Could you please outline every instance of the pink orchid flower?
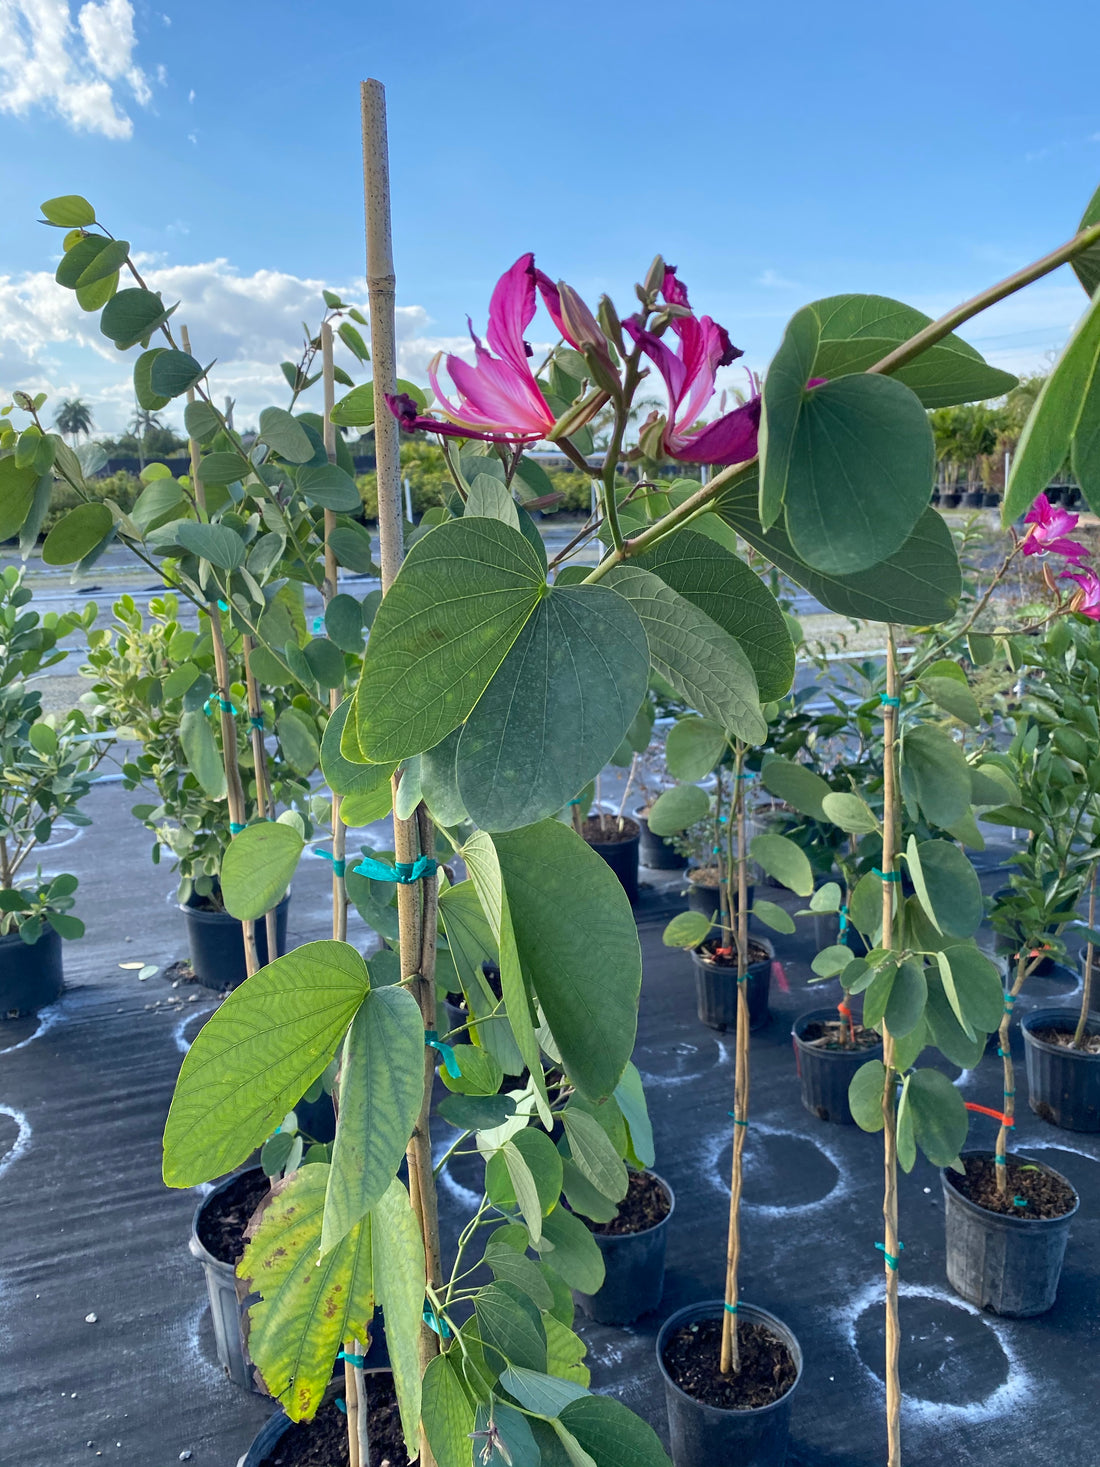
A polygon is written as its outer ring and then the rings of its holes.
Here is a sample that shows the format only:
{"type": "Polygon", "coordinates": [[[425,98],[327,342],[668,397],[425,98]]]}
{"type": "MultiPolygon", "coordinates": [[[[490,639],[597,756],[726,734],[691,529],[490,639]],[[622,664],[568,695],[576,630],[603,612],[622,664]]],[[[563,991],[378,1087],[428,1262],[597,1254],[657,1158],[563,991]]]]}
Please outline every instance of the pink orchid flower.
{"type": "MultiPolygon", "coordinates": [[[[708,316],[674,316],[670,327],[678,340],[675,352],[658,336],[644,328],[638,316],[624,321],[625,329],[655,365],[664,380],[669,398],[669,408],[661,443],[668,456],[679,461],[723,466],[751,459],[756,454],[761,405],[758,393],[738,408],[701,427],[694,426],[714,393],[716,371],[744,354],[731,344],[727,331],[708,316]]],[[[666,269],[662,291],[665,303],[690,309],[687,290],[672,268],[666,269]]]]}
{"type": "Polygon", "coordinates": [[[1025,523],[1029,526],[1022,544],[1023,555],[1028,556],[1050,553],[1060,555],[1072,564],[1079,566],[1089,555],[1085,546],[1067,536],[1078,524],[1079,516],[1052,505],[1045,493],[1040,493],[1025,517],[1025,523]]]}
{"type": "Polygon", "coordinates": [[[429,366],[429,379],[445,419],[419,415],[416,403],[405,394],[387,397],[387,403],[405,430],[425,429],[449,436],[522,444],[540,441],[556,422],[529,366],[530,349],[524,340],[524,332],[536,313],[536,281],[533,253],[523,254],[496,284],[490,302],[486,349],[469,324],[475,351],[474,365],[455,355],[446,355],[446,367],[459,396],[457,403],[450,400],[439,385],[440,352],[429,366]]]}
{"type": "Polygon", "coordinates": [[[1063,572],[1062,577],[1070,579],[1077,583],[1080,589],[1071,596],[1069,609],[1079,613],[1095,621],[1100,621],[1100,578],[1092,568],[1082,568],[1077,572],[1069,571],[1063,572]]]}

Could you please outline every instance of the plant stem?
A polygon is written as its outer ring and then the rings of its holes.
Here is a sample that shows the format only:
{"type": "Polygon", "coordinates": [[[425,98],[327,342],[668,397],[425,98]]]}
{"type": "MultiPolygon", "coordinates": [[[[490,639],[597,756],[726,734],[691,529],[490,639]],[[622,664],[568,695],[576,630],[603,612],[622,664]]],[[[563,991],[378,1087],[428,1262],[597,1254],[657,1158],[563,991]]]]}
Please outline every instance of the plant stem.
{"type": "MultiPolygon", "coordinates": [[[[384,87],[376,80],[361,83],[361,98],[367,250],[367,273],[374,393],[396,391],[395,285],[390,224],[389,168],[384,87]]],[[[399,949],[402,978],[413,977],[409,986],[420,1005],[425,1029],[435,1029],[434,965],[436,932],[437,879],[433,874],[417,883],[398,885],[399,949]]],[[[423,1105],[407,1150],[410,1196],[425,1249],[426,1287],[438,1287],[441,1282],[437,1195],[431,1155],[429,1120],[435,1069],[433,1051],[425,1045],[423,1105]]],[[[376,414],[375,435],[382,590],[385,595],[396,577],[403,557],[398,424],[391,413],[376,414]]],[[[420,853],[422,828],[432,830],[431,818],[400,820],[395,812],[393,822],[396,861],[413,862],[420,853]]],[[[419,1340],[421,1371],[425,1370],[440,1348],[437,1335],[422,1323],[419,1340]]],[[[421,1467],[435,1467],[435,1460],[421,1426],[421,1467]]],[[[396,799],[399,770],[393,778],[396,799]]]]}
{"type": "MultiPolygon", "coordinates": [[[[1080,1013],[1074,1035],[1073,1046],[1076,1050],[1083,1048],[1091,1000],[1094,954],[1094,946],[1091,937],[1087,945],[1083,979],[1083,988],[1080,1013]]],[[[1093,864],[1090,877],[1088,916],[1088,925],[1091,933],[1095,928],[1097,897],[1097,865],[1093,864]]]]}
{"type": "Polygon", "coordinates": [[[749,1024],[747,989],[749,969],[746,846],[746,820],[743,769],[745,745],[738,741],[735,750],[735,769],[729,840],[731,848],[736,833],[736,857],[731,849],[727,873],[732,907],[732,865],[736,865],[737,892],[735,938],[737,957],[737,1019],[736,1026],[731,1191],[727,1241],[727,1257],[720,1367],[723,1374],[737,1373],[740,1367],[737,1316],[739,1300],[740,1212],[743,1181],[743,1155],[748,1119],[750,1069],[749,1024]]]}
{"type": "MultiPolygon", "coordinates": [[[[229,699],[229,676],[228,659],[219,610],[216,597],[206,608],[211,630],[226,782],[227,808],[231,825],[243,828],[248,821],[238,759],[236,720],[229,699]]],[[[197,440],[190,436],[188,440],[190,474],[197,504],[205,517],[206,512],[205,491],[201,480],[199,446],[197,440]]],[[[254,920],[243,920],[242,925],[246,973],[250,977],[259,970],[254,920]]],[[[181,326],[181,339],[184,351],[191,353],[187,326],[181,326]]],[[[189,405],[195,401],[194,388],[188,388],[187,399],[189,405]]]]}
{"type": "MultiPolygon", "coordinates": [[[[347,939],[347,901],[346,882],[340,868],[346,857],[346,827],[340,815],[342,796],[330,790],[333,851],[332,889],[333,905],[333,937],[341,942],[347,939]]],[[[336,463],[336,432],[332,417],[335,395],[333,348],[333,335],[330,323],[325,320],[321,329],[324,414],[323,419],[324,445],[330,466],[336,463]]],[[[329,539],[336,527],[336,512],[326,508],[324,512],[324,568],[323,599],[326,612],[331,601],[338,592],[339,567],[329,539]]],[[[342,689],[330,689],[329,708],[330,717],[339,707],[342,689]]]]}
{"type": "MultiPolygon", "coordinates": [[[[255,770],[257,813],[260,819],[274,819],[274,801],[271,787],[263,725],[261,700],[258,685],[251,668],[252,637],[246,633],[242,638],[242,650],[250,724],[250,732],[255,770]]],[[[272,906],[264,915],[268,962],[273,961],[278,955],[276,908],[272,906]]]]}
{"type": "MultiPolygon", "coordinates": [[[[898,1230],[896,1100],[897,1075],[894,1057],[894,1040],[884,1022],[882,1026],[885,1074],[882,1102],[884,1129],[884,1191],[883,1200],[885,1273],[886,1341],[885,1374],[888,1451],[887,1467],[901,1467],[900,1423],[901,1394],[899,1372],[900,1330],[898,1307],[898,1282],[896,1261],[900,1252],[898,1230]]],[[[898,813],[896,747],[898,708],[890,704],[883,706],[884,741],[883,830],[882,872],[888,877],[895,869],[898,813]]],[[[882,947],[895,947],[895,881],[882,881],[882,947]]],[[[887,698],[897,698],[899,688],[893,627],[887,627],[886,674],[887,698]]]]}
{"type": "Polygon", "coordinates": [[[1094,224],[1078,233],[1053,251],[949,311],[888,354],[867,370],[874,373],[888,374],[896,371],[985,309],[1048,274],[1100,241],[1100,224],[1094,224]]]}

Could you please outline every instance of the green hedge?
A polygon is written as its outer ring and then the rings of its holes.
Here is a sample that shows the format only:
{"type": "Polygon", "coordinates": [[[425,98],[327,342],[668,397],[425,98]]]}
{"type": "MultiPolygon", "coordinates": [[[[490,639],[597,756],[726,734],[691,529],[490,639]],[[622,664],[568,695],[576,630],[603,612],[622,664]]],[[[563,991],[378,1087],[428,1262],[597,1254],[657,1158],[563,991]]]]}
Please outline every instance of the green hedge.
{"type": "MultiPolygon", "coordinates": [[[[125,471],[120,471],[100,478],[92,478],[86,481],[89,492],[97,500],[114,500],[124,512],[130,513],[143,487],[138,477],[125,471]]],[[[55,480],[51,504],[42,528],[41,536],[45,536],[64,514],[84,501],[70,486],[63,482],[55,480]]]]}

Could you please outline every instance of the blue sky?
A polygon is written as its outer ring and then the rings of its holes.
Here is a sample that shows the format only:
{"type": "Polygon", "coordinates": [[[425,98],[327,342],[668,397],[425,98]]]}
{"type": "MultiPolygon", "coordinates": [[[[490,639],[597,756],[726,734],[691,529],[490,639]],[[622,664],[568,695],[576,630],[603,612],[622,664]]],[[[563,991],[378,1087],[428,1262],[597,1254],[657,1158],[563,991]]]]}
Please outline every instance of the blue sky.
{"type": "MultiPolygon", "coordinates": [[[[525,248],[592,300],[604,289],[629,307],[632,285],[657,249],[678,266],[696,305],[724,323],[754,369],[764,368],[791,313],[806,301],[848,289],[893,295],[935,314],[1070,235],[1100,176],[1100,101],[1094,80],[1098,23],[1093,0],[1065,0],[1040,10],[1015,0],[926,0],[920,5],[793,0],[762,7],[688,0],[676,6],[604,0],[539,7],[496,0],[410,4],[171,0],[0,0],[0,386],[89,396],[102,429],[118,428],[130,410],[127,366],[51,280],[59,238],[34,222],[39,201],[60,192],[86,193],[109,228],[144,254],[155,285],[179,300],[199,356],[219,358],[215,384],[237,397],[246,418],[281,396],[278,362],[295,351],[301,317],[315,317],[319,284],[361,294],[363,259],[358,80],[371,74],[388,86],[402,367],[420,380],[434,351],[462,345],[467,311],[480,331],[494,278],[525,248]]],[[[1017,371],[1038,367],[1064,340],[1085,299],[1067,270],[975,323],[968,335],[993,361],[1017,371]]],[[[531,336],[551,339],[545,320],[531,336]]]]}

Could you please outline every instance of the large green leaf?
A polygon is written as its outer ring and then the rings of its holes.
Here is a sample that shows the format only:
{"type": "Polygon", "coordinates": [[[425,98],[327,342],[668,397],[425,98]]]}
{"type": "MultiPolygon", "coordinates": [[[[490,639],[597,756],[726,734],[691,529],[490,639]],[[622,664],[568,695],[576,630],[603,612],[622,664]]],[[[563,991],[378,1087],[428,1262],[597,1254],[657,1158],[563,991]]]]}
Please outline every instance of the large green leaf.
{"type": "Polygon", "coordinates": [[[997,1029],[1003,1016],[1004,994],[1001,976],[995,964],[972,942],[947,946],[938,956],[949,964],[958,1006],[952,1001],[952,1007],[963,1016],[970,1026],[987,1034],[997,1029]]]}
{"type": "Polygon", "coordinates": [[[849,1088],[849,1105],[856,1124],[865,1131],[873,1133],[883,1129],[884,1123],[882,1104],[886,1075],[885,1066],[881,1060],[876,1059],[867,1062],[856,1071],[849,1088]]]}
{"type": "Polygon", "coordinates": [[[375,762],[395,761],[431,748],[467,719],[547,589],[542,565],[523,535],[498,521],[480,516],[445,523],[413,544],[399,574],[378,609],[367,648],[357,702],[358,737],[364,756],[375,762]]]}
{"type": "Polygon", "coordinates": [[[628,900],[614,871],[570,827],[552,820],[493,837],[522,970],[529,978],[572,1083],[595,1102],[610,1096],[622,1077],[634,1046],[641,979],[641,959],[636,927],[628,900]]]}
{"type": "Polygon", "coordinates": [[[164,1133],[164,1180],[169,1186],[188,1187],[229,1172],[265,1140],[328,1064],[368,989],[367,968],[361,956],[346,943],[329,940],[309,943],[270,963],[235,989],[199,1032],[181,1067],[164,1133]]]}
{"type": "Polygon", "coordinates": [[[830,610],[846,616],[918,626],[946,620],[954,610],[961,591],[961,572],[952,536],[941,516],[931,508],[926,509],[902,547],[881,563],[853,575],[826,575],[810,567],[794,550],[781,523],[765,533],[761,525],[757,505],[757,474],[751,468],[730,484],[715,503],[715,509],[722,520],[830,610]]]}
{"type": "Polygon", "coordinates": [[[771,758],[761,768],[761,782],[768,791],[797,811],[819,821],[827,820],[822,804],[824,797],[832,793],[830,786],[822,777],[804,765],[779,758],[771,758]]]}
{"type": "Polygon", "coordinates": [[[767,702],[783,696],[792,686],[795,662],[795,651],[783,613],[768,587],[748,565],[706,536],[687,529],[667,538],[637,560],[724,630],[739,644],[755,674],[760,698],[767,702]]]}
{"type": "Polygon", "coordinates": [[[706,817],[710,809],[710,798],[697,784],[679,784],[661,793],[651,807],[647,822],[652,833],[663,838],[682,832],[706,817]]]}
{"type": "Polygon", "coordinates": [[[551,1123],[549,1105],[531,1008],[531,1000],[503,877],[497,848],[492,838],[484,832],[476,832],[461,850],[480,904],[499,952],[501,987],[507,1019],[519,1053],[533,1080],[541,1118],[548,1127],[551,1123]]]}
{"type": "Polygon", "coordinates": [[[149,383],[151,390],[156,396],[171,399],[181,395],[198,383],[206,373],[200,362],[186,352],[168,350],[157,354],[150,364],[149,383]]]}
{"type": "Polygon", "coordinates": [[[498,1352],[507,1364],[539,1372],[545,1372],[547,1361],[545,1329],[538,1308],[522,1290],[507,1282],[497,1281],[480,1290],[475,1298],[474,1304],[481,1340],[486,1347],[498,1352]]]}
{"type": "MultiPolygon", "coordinates": [[[[482,970],[482,962],[498,963],[498,947],[488,919],[471,880],[441,892],[439,900],[440,912],[452,956],[476,1024],[473,1037],[488,1051],[507,1074],[518,1075],[525,1066],[507,1017],[500,1012],[497,998],[490,988],[482,970]]],[[[499,886],[499,870],[487,838],[485,843],[492,855],[491,865],[496,872],[499,886]]],[[[487,862],[483,861],[482,870],[484,875],[487,862]]]]}
{"type": "Polygon", "coordinates": [[[796,842],[782,835],[765,833],[754,837],[750,845],[750,856],[770,876],[796,894],[807,897],[812,893],[814,884],[812,871],[806,854],[796,842]]]}
{"type": "Polygon", "coordinates": [[[650,657],[643,627],[626,599],[605,586],[555,587],[540,601],[468,717],[458,745],[456,765],[459,791],[470,816],[483,830],[509,830],[534,823],[556,812],[604,767],[622,741],[647,691],[650,657]]]}
{"type": "Polygon", "coordinates": [[[496,519],[519,531],[520,523],[516,503],[510,490],[502,480],[491,474],[475,474],[470,484],[470,490],[464,509],[465,516],[479,515],[496,519]]]}
{"type": "MultiPolygon", "coordinates": [[[[1100,369],[1100,290],[1098,286],[1089,307],[1072,334],[1050,375],[1046,377],[1026,422],[1014,456],[1005,493],[1002,519],[1006,526],[1027,510],[1039,493],[1043,492],[1066,460],[1078,429],[1094,430],[1094,424],[1082,420],[1100,369]]],[[[1080,485],[1094,513],[1100,505],[1100,482],[1090,477],[1090,482],[1080,485]]]]}
{"type": "Polygon", "coordinates": [[[218,800],[226,796],[226,779],[224,765],[208,717],[202,710],[192,710],[183,713],[179,728],[180,742],[190,770],[204,791],[211,799],[218,800]]]}
{"type": "Polygon", "coordinates": [[[967,938],[977,929],[983,918],[983,904],[980,884],[970,862],[958,847],[948,841],[932,840],[919,843],[910,835],[906,853],[909,872],[922,907],[938,931],[949,937],[967,938]]]}
{"type": "Polygon", "coordinates": [[[12,538],[19,532],[31,509],[39,477],[33,465],[17,467],[14,456],[0,457],[0,542],[12,538]]]}
{"type": "Polygon", "coordinates": [[[43,562],[50,565],[71,565],[83,559],[111,530],[114,522],[110,509],[101,502],[79,504],[64,515],[47,534],[41,553],[43,562]]]}
{"type": "Polygon", "coordinates": [[[559,1206],[543,1220],[543,1234],[538,1249],[548,1267],[571,1288],[593,1295],[601,1288],[605,1278],[605,1268],[603,1256],[591,1232],[580,1219],[559,1206]]]}
{"type": "Polygon", "coordinates": [[[127,288],[116,293],[104,308],[100,320],[100,331],[112,341],[118,350],[126,350],[140,342],[146,342],[154,330],[164,323],[176,308],[166,309],[159,294],[140,288],[127,288]]]}
{"type": "Polygon", "coordinates": [[[676,591],[659,576],[632,563],[615,566],[605,578],[605,583],[630,601],[643,625],[648,643],[650,660],[654,668],[691,706],[734,736],[754,744],[764,741],[767,726],[760,710],[756,674],[742,646],[704,611],[676,591]]]}
{"type": "Polygon", "coordinates": [[[391,1183],[401,1163],[420,1110],[424,1085],[424,1025],[418,1002],[407,989],[393,984],[368,991],[353,1019],[343,1046],[339,1086],[339,1119],[332,1156],[321,1246],[323,1254],[340,1242],[376,1204],[391,1183]]]}
{"type": "Polygon", "coordinates": [[[65,195],[49,199],[40,206],[44,219],[54,226],[67,229],[82,228],[92,225],[96,222],[95,208],[81,195],[65,195]]]}
{"type": "Polygon", "coordinates": [[[643,1168],[653,1167],[655,1160],[653,1133],[640,1075],[634,1064],[630,1062],[626,1067],[622,1078],[613,1095],[627,1124],[630,1149],[627,1154],[633,1165],[643,1168]]]}
{"type": "Polygon", "coordinates": [[[669,773],[679,781],[695,782],[707,778],[728,748],[724,728],[706,718],[688,715],[677,720],[666,736],[665,761],[669,773]]]}
{"type": "Polygon", "coordinates": [[[375,1307],[370,1220],[366,1219],[319,1263],[318,1258],[329,1166],[317,1161],[275,1184],[259,1220],[249,1231],[250,1240],[236,1270],[246,1290],[260,1297],[248,1307],[247,1348],[272,1396],[280,1402],[292,1421],[312,1420],[331,1378],[338,1349],[349,1339],[367,1341],[375,1307]]]}
{"type": "Polygon", "coordinates": [[[285,823],[267,821],[246,827],[231,840],[222,859],[220,882],[223,901],[228,912],[241,920],[257,919],[275,906],[284,894],[297,867],[304,843],[297,829],[285,823]]]}
{"type": "Polygon", "coordinates": [[[762,525],[771,530],[781,514],[796,442],[800,414],[820,338],[820,323],[814,308],[808,306],[799,310],[787,325],[781,344],[768,368],[762,394],[762,411],[759,441],[760,476],[759,512],[762,525]]]}
{"type": "MultiPolygon", "coordinates": [[[[1100,243],[1095,243],[1072,260],[1072,266],[1087,294],[1093,295],[1100,286],[1100,243]]],[[[1100,187],[1098,187],[1087,206],[1079,225],[1081,230],[1093,225],[1100,223],[1100,187]]]]}
{"type": "Polygon", "coordinates": [[[947,1076],[938,1070],[920,1069],[910,1074],[908,1101],[912,1116],[914,1140],[934,1166],[946,1167],[956,1160],[967,1138],[968,1116],[962,1096],[947,1076]]]}
{"type": "Polygon", "coordinates": [[[312,715],[292,704],[281,711],[276,721],[276,729],[282,753],[293,769],[304,777],[308,777],[318,765],[320,754],[320,744],[312,715]]]}
{"type": "MultiPolygon", "coordinates": [[[[812,308],[818,318],[820,335],[811,376],[833,379],[848,373],[865,371],[929,324],[932,318],[896,300],[875,295],[840,295],[813,302],[812,308]]],[[[1016,377],[988,365],[975,349],[952,333],[890,375],[913,391],[926,409],[998,397],[1015,387],[1016,377]]]]}
{"type": "Polygon", "coordinates": [[[297,488],[308,503],[314,506],[340,512],[360,511],[362,502],[355,480],[347,471],[335,464],[327,464],[301,467],[297,475],[297,488]]]}
{"type": "Polygon", "coordinates": [[[928,992],[925,1016],[929,1039],[951,1063],[962,1069],[973,1069],[980,1061],[985,1049],[986,1034],[980,1032],[969,1038],[956,1018],[939,975],[935,970],[929,968],[926,972],[928,992]]]}
{"type": "Polygon", "coordinates": [[[561,1115],[572,1160],[589,1183],[611,1201],[618,1202],[626,1195],[628,1184],[627,1168],[604,1130],[595,1119],[576,1107],[567,1107],[561,1115]]]}
{"type": "Polygon", "coordinates": [[[913,1032],[922,1019],[927,999],[927,987],[923,966],[913,959],[907,959],[899,964],[892,981],[883,1016],[888,1029],[899,1039],[913,1032]]]}
{"type": "Polygon", "coordinates": [[[245,562],[246,550],[244,542],[235,531],[224,525],[181,521],[175,529],[177,543],[185,549],[223,570],[231,571],[240,567],[245,562]]]}
{"type": "Polygon", "coordinates": [[[438,1467],[472,1467],[473,1443],[470,1436],[474,1428],[475,1412],[467,1396],[458,1373],[448,1354],[440,1354],[430,1361],[424,1375],[422,1385],[422,1409],[424,1432],[438,1467]]]}
{"type": "Polygon", "coordinates": [[[935,464],[933,437],[927,416],[916,396],[900,382],[883,376],[858,374],[829,381],[807,392],[801,407],[792,445],[784,496],[785,526],[795,552],[809,565],[828,575],[851,575],[880,563],[901,549],[929,505],[935,464]]]}
{"type": "Polygon", "coordinates": [[[261,412],[259,422],[259,437],[280,457],[292,464],[304,464],[314,457],[314,446],[305,428],[286,410],[268,406],[261,412]]]}
{"type": "Polygon", "coordinates": [[[950,829],[969,812],[971,796],[971,773],[962,747],[945,732],[930,725],[919,725],[903,733],[900,759],[902,792],[907,804],[917,806],[930,824],[950,829]]]}
{"type": "Polygon", "coordinates": [[[654,1429],[620,1401],[605,1395],[586,1395],[561,1408],[558,1419],[597,1467],[670,1467],[670,1462],[654,1429]]]}
{"type": "Polygon", "coordinates": [[[940,659],[927,668],[918,679],[918,686],[939,708],[972,727],[977,727],[981,721],[981,711],[963,670],[958,664],[950,659],[940,659]]]}
{"type": "Polygon", "coordinates": [[[431,750],[426,750],[420,757],[421,795],[436,823],[445,828],[455,827],[470,817],[463,801],[458,782],[457,756],[463,729],[456,729],[431,750]]]}
{"type": "Polygon", "coordinates": [[[421,1374],[419,1347],[425,1296],[425,1258],[418,1225],[405,1185],[395,1178],[370,1215],[373,1271],[377,1298],[385,1317],[386,1337],[407,1451],[412,1459],[419,1452],[419,1429],[421,1410],[421,1374]]]}

